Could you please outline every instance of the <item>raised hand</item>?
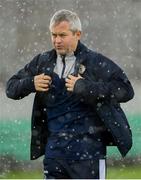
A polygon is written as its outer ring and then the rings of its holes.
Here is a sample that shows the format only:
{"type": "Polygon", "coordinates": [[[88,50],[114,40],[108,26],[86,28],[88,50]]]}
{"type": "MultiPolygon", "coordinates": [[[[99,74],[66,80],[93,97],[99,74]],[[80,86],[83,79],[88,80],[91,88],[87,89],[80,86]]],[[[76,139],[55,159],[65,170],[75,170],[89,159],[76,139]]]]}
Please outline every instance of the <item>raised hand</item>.
{"type": "Polygon", "coordinates": [[[78,79],[82,79],[83,77],[78,74],[78,76],[77,77],[72,75],[68,75],[68,76],[65,81],[66,81],[65,87],[66,86],[68,91],[73,92],[74,86],[76,82],[78,79]]]}
{"type": "Polygon", "coordinates": [[[49,90],[49,85],[51,84],[51,80],[52,81],[50,76],[46,75],[43,74],[45,73],[38,75],[37,74],[34,78],[34,84],[36,91],[43,91],[44,92],[49,90]]]}

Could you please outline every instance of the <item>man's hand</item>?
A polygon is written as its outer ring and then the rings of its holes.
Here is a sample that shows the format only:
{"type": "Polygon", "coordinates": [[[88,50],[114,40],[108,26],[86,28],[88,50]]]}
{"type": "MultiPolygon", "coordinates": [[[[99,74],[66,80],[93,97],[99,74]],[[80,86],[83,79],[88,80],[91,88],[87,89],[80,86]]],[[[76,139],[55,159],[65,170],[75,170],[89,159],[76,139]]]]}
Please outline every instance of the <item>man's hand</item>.
{"type": "Polygon", "coordinates": [[[49,90],[49,86],[51,83],[51,77],[47,75],[41,74],[34,77],[34,84],[36,91],[43,91],[44,92],[49,90]]]}
{"type": "Polygon", "coordinates": [[[73,92],[74,86],[76,82],[78,79],[82,79],[83,77],[78,74],[78,76],[77,77],[72,75],[68,75],[67,79],[66,77],[66,82],[65,86],[66,86],[68,91],[73,92]]]}

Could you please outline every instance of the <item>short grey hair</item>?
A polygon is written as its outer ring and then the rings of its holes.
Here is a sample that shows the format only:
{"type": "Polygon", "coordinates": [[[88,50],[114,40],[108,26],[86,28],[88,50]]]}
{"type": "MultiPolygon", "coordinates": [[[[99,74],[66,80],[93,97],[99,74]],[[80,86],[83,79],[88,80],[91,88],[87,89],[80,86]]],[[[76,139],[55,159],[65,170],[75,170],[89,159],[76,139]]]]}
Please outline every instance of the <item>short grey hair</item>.
{"type": "Polygon", "coordinates": [[[50,21],[50,25],[49,26],[50,32],[53,26],[58,24],[62,22],[63,21],[65,21],[69,22],[70,26],[70,30],[74,32],[78,31],[82,31],[81,22],[77,14],[74,12],[67,10],[64,9],[57,11],[52,17],[50,21]]]}

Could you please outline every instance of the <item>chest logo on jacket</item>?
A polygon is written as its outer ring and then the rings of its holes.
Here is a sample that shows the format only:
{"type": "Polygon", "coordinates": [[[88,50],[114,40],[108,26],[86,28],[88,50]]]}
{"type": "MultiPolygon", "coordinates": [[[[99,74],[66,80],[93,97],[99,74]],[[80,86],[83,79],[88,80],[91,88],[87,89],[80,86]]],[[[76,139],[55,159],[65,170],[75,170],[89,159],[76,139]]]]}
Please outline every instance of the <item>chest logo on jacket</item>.
{"type": "Polygon", "coordinates": [[[86,68],[83,64],[80,64],[79,71],[78,70],[79,74],[83,74],[85,72],[86,68]]]}

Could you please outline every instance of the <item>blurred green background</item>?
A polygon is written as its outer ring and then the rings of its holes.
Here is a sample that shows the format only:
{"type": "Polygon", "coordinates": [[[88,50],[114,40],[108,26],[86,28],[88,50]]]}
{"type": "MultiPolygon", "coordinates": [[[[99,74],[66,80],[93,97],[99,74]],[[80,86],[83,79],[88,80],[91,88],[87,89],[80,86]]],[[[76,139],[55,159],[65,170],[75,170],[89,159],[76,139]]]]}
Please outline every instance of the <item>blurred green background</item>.
{"type": "MultiPolygon", "coordinates": [[[[16,159],[24,160],[28,160],[29,159],[30,139],[30,129],[31,125],[29,120],[22,119],[14,120],[10,120],[3,119],[5,120],[1,120],[0,127],[0,155],[7,156],[5,155],[9,156],[11,155],[15,157],[16,157],[16,159]]],[[[128,158],[130,158],[140,156],[141,152],[141,115],[136,115],[132,116],[129,116],[128,118],[133,134],[133,147],[130,152],[129,151],[128,158]]],[[[118,148],[110,147],[108,149],[108,154],[111,158],[112,157],[120,158],[120,155],[117,149],[118,148]]]]}

